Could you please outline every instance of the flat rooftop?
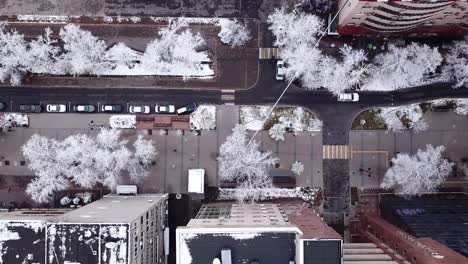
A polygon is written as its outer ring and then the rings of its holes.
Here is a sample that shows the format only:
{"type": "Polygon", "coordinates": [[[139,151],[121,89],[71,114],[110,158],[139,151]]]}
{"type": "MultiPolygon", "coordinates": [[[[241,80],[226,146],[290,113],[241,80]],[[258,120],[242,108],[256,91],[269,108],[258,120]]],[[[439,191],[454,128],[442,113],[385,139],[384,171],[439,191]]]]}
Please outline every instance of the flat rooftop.
{"type": "Polygon", "coordinates": [[[32,208],[30,209],[18,209],[7,212],[0,212],[0,221],[46,221],[66,213],[72,211],[72,209],[63,209],[59,208],[55,209],[39,208],[32,208]]]}
{"type": "Polygon", "coordinates": [[[58,217],[54,219],[54,222],[61,223],[95,223],[110,224],[129,223],[133,221],[146,211],[162,200],[167,198],[167,194],[139,194],[135,196],[125,196],[113,194],[102,197],[103,198],[66,214],[58,217]]]}

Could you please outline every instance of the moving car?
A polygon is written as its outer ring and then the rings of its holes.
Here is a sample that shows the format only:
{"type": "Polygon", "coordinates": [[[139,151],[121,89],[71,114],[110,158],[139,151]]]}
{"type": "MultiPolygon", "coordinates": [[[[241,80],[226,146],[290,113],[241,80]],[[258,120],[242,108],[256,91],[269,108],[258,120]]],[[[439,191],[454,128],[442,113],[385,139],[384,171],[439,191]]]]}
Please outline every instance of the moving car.
{"type": "Polygon", "coordinates": [[[284,64],[283,60],[278,60],[276,66],[276,80],[283,81],[285,77],[285,71],[284,64]]]}
{"type": "Polygon", "coordinates": [[[41,111],[42,110],[40,105],[36,105],[32,104],[30,105],[20,105],[20,112],[29,113],[40,113],[41,111]]]}
{"type": "Polygon", "coordinates": [[[105,104],[101,106],[101,111],[104,112],[118,113],[122,112],[122,106],[118,104],[105,104]]]}
{"type": "Polygon", "coordinates": [[[95,107],[94,105],[84,104],[82,105],[76,105],[73,107],[73,111],[75,112],[84,113],[90,113],[95,112],[95,107]]]}
{"type": "Polygon", "coordinates": [[[4,110],[6,108],[6,104],[2,102],[0,102],[0,110],[4,110]]]}
{"type": "Polygon", "coordinates": [[[178,115],[185,114],[189,114],[193,112],[197,109],[197,104],[195,103],[191,103],[187,105],[177,109],[177,113],[178,115]]]}
{"type": "Polygon", "coordinates": [[[175,113],[175,106],[173,105],[156,105],[155,108],[155,112],[159,114],[168,114],[175,113]]]}
{"type": "Polygon", "coordinates": [[[358,102],[359,100],[359,94],[357,93],[342,93],[338,94],[338,101],[341,102],[358,102]]]}
{"type": "Polygon", "coordinates": [[[47,104],[46,109],[47,112],[54,113],[61,113],[66,112],[66,105],[62,104],[47,104]]]}
{"type": "Polygon", "coordinates": [[[149,114],[151,110],[150,111],[150,106],[144,105],[131,105],[129,108],[129,112],[133,114],[149,114]]]}

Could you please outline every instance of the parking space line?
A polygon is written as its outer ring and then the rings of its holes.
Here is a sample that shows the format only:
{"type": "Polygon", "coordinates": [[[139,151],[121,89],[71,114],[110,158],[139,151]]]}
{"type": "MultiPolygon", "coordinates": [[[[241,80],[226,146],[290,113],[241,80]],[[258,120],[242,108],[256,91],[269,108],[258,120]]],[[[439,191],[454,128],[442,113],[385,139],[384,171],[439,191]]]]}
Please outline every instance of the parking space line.
{"type": "Polygon", "coordinates": [[[14,101],[10,100],[10,111],[13,112],[13,102],[14,101]]]}
{"type": "Polygon", "coordinates": [[[97,112],[100,112],[100,102],[97,102],[97,109],[98,107],[97,112]]]}

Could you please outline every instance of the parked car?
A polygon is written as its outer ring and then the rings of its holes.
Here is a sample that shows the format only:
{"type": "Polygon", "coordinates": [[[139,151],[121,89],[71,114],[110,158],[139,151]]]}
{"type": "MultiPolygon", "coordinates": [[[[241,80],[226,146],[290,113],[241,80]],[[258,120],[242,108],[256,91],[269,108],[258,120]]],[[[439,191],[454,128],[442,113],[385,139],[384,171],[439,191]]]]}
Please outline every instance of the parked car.
{"type": "Polygon", "coordinates": [[[449,103],[440,105],[433,106],[432,105],[431,110],[435,112],[447,112],[452,110],[456,107],[453,104],[449,103]]]}
{"type": "Polygon", "coordinates": [[[95,112],[95,106],[93,105],[87,104],[84,104],[80,105],[74,105],[73,110],[74,112],[85,113],[90,113],[95,112]]]}
{"type": "Polygon", "coordinates": [[[0,102],[0,110],[5,110],[6,106],[6,104],[2,102],[0,102]]]}
{"type": "Polygon", "coordinates": [[[31,113],[39,113],[43,110],[42,109],[40,105],[36,105],[32,104],[30,105],[20,105],[20,112],[31,113]]]}
{"type": "Polygon", "coordinates": [[[129,112],[133,114],[149,114],[151,112],[150,107],[151,106],[143,105],[131,105],[129,108],[129,112]]]}
{"type": "Polygon", "coordinates": [[[156,105],[155,108],[155,112],[159,114],[168,114],[175,113],[175,106],[173,105],[156,105]]]}
{"type": "Polygon", "coordinates": [[[276,80],[283,81],[285,77],[285,71],[284,64],[283,60],[278,60],[276,66],[276,80]]]}
{"type": "Polygon", "coordinates": [[[357,93],[342,93],[338,95],[338,101],[343,102],[358,102],[359,100],[359,94],[357,93]]]}
{"type": "Polygon", "coordinates": [[[46,107],[46,111],[50,113],[61,113],[66,112],[66,105],[62,104],[47,104],[46,107]]]}
{"type": "Polygon", "coordinates": [[[197,104],[195,103],[191,103],[187,105],[177,109],[177,114],[180,115],[185,114],[189,114],[193,112],[197,109],[197,104]]]}
{"type": "Polygon", "coordinates": [[[105,104],[101,106],[101,111],[104,112],[118,113],[122,112],[122,106],[118,104],[105,104]]]}

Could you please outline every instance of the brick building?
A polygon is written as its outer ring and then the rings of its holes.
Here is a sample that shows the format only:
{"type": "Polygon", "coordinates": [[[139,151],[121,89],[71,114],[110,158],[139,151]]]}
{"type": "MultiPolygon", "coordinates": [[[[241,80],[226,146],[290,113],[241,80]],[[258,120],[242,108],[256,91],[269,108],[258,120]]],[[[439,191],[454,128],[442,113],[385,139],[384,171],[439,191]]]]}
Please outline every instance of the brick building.
{"type": "Polygon", "coordinates": [[[340,7],[346,2],[345,6],[339,15],[337,31],[341,34],[420,34],[464,35],[468,34],[468,4],[467,0],[383,0],[339,0],[340,7]]]}

